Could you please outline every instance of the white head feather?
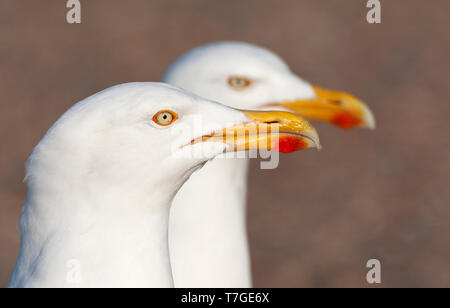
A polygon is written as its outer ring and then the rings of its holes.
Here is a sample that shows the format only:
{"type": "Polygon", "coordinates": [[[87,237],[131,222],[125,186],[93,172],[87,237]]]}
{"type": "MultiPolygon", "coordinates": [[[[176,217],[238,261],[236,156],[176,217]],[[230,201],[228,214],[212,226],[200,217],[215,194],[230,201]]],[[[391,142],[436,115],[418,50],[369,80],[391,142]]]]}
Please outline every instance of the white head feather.
{"type": "Polygon", "coordinates": [[[164,82],[186,89],[204,97],[215,100],[220,99],[221,103],[237,108],[245,109],[260,108],[263,104],[286,100],[309,99],[315,98],[315,94],[311,85],[291,72],[288,66],[279,56],[264,48],[246,43],[236,42],[221,42],[200,47],[187,52],[170,66],[162,78],[164,82]],[[228,79],[233,76],[246,78],[252,81],[252,86],[244,90],[236,90],[231,88],[228,83],[228,79]]]}
{"type": "MultiPolygon", "coordinates": [[[[170,203],[178,189],[198,167],[212,156],[198,156],[180,159],[173,150],[175,139],[178,139],[176,146],[189,144],[190,136],[175,136],[172,130],[181,126],[192,126],[196,117],[201,116],[204,123],[225,126],[246,121],[245,115],[235,110],[203,99],[168,85],[149,83],[132,83],[113,87],[92,96],[73,106],[56,122],[35,148],[27,164],[27,180],[29,189],[21,220],[21,251],[9,287],[94,286],[172,286],[172,281],[167,244],[167,228],[170,203]],[[178,114],[178,120],[169,127],[158,126],[152,119],[159,110],[169,110],[178,114]],[[73,260],[79,262],[82,279],[75,284],[67,276],[71,269],[66,266],[73,260]]],[[[216,155],[223,152],[225,145],[212,144],[207,155],[216,155]]]]}

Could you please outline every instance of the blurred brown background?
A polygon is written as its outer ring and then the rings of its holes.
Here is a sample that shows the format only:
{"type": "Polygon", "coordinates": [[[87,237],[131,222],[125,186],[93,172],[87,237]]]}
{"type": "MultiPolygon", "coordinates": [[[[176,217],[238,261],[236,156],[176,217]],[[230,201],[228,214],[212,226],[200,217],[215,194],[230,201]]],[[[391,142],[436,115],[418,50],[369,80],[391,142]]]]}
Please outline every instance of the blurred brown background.
{"type": "Polygon", "coordinates": [[[283,157],[277,170],[259,170],[257,161],[253,161],[249,187],[249,227],[255,287],[367,287],[365,263],[373,257],[382,262],[382,287],[450,287],[450,100],[450,27],[448,19],[450,2],[445,0],[429,2],[414,0],[382,1],[382,24],[369,25],[365,18],[367,11],[365,0],[229,0],[225,1],[185,0],[82,1],[82,25],[66,24],[66,1],[34,1],[0,0],[0,286],[6,286],[18,253],[19,233],[17,226],[27,187],[23,184],[24,161],[51,124],[72,104],[108,86],[131,81],[157,81],[167,66],[185,51],[205,43],[223,40],[241,40],[265,46],[281,55],[296,73],[317,85],[348,91],[360,97],[373,108],[379,126],[375,132],[363,130],[344,132],[328,125],[317,123],[325,149],[321,152],[309,151],[283,157]]]}

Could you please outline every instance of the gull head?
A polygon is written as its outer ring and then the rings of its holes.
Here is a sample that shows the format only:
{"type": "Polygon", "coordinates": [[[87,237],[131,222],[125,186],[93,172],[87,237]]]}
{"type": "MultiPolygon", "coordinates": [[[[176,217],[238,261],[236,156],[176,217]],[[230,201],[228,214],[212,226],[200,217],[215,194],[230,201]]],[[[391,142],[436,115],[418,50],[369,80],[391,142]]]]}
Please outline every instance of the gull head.
{"type": "Polygon", "coordinates": [[[143,191],[153,187],[168,187],[175,191],[197,169],[207,161],[225,152],[231,152],[264,149],[290,152],[309,147],[320,147],[317,132],[308,122],[298,115],[281,111],[243,111],[201,98],[178,88],[160,83],[131,83],[113,87],[98,93],[76,104],[65,113],[50,129],[34,150],[28,161],[27,168],[27,180],[31,189],[40,185],[45,187],[46,191],[59,191],[61,187],[71,190],[83,190],[83,195],[94,194],[99,191],[106,193],[111,190],[143,191]],[[269,128],[263,131],[259,127],[263,125],[269,128]]]}
{"type": "Polygon", "coordinates": [[[258,46],[239,42],[219,42],[199,47],[186,53],[173,63],[163,76],[163,81],[191,91],[207,98],[219,101],[229,106],[242,109],[263,109],[286,110],[297,113],[309,119],[324,121],[331,123],[345,129],[360,127],[375,128],[375,119],[370,109],[361,101],[355,97],[344,92],[327,90],[309,83],[293,73],[288,66],[279,56],[268,50],[258,46]]]}

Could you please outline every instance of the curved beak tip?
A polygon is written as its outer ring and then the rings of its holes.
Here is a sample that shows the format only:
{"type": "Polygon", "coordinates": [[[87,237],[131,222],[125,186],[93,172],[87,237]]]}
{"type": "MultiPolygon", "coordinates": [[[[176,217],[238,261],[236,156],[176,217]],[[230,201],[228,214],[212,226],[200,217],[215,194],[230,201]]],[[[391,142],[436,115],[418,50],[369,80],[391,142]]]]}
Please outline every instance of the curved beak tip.
{"type": "Polygon", "coordinates": [[[375,117],[372,111],[367,107],[366,106],[363,110],[365,126],[369,129],[371,130],[375,130],[376,128],[376,122],[375,117]]]}
{"type": "Polygon", "coordinates": [[[314,129],[312,134],[311,132],[309,136],[310,140],[310,147],[315,148],[319,151],[323,150],[322,149],[322,147],[317,130],[314,129]]]}

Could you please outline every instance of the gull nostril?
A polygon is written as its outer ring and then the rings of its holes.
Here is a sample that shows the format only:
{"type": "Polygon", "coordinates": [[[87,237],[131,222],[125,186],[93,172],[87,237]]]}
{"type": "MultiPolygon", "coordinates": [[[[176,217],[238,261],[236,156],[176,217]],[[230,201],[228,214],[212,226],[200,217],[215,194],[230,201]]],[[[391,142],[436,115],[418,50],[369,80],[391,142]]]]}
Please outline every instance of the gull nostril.
{"type": "Polygon", "coordinates": [[[268,121],[263,123],[267,124],[278,124],[281,122],[277,121],[268,121]]]}
{"type": "Polygon", "coordinates": [[[342,101],[338,100],[328,100],[329,103],[337,106],[342,106],[342,101]]]}

